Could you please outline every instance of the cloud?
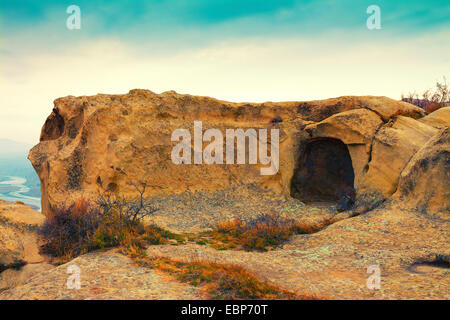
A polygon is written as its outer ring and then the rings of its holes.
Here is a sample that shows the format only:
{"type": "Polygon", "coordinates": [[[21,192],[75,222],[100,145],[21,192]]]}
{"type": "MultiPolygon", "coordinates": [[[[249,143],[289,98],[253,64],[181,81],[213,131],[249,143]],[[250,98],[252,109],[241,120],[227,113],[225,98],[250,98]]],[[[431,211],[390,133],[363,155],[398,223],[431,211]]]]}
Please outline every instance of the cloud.
{"type": "Polygon", "coordinates": [[[252,38],[218,42],[208,46],[163,53],[151,51],[152,43],[141,46],[111,38],[93,41],[87,41],[48,52],[28,55],[3,57],[4,64],[0,79],[0,137],[7,137],[22,141],[37,142],[41,127],[52,108],[52,101],[58,97],[70,95],[92,95],[98,93],[125,93],[134,88],[146,88],[156,92],[175,90],[182,93],[205,95],[232,101],[269,101],[319,99],[344,95],[383,95],[398,99],[401,93],[416,89],[421,90],[427,88],[450,67],[449,57],[441,53],[448,38],[448,31],[443,31],[432,36],[392,41],[370,39],[360,42],[330,34],[314,39],[305,37],[271,38],[252,38]]]}
{"type": "Polygon", "coordinates": [[[343,95],[385,95],[398,99],[402,92],[426,89],[449,70],[449,21],[445,18],[450,9],[449,1],[378,1],[382,11],[382,30],[372,32],[365,28],[367,1],[301,1],[297,0],[267,1],[251,0],[238,2],[229,0],[174,0],[136,1],[131,5],[122,1],[76,1],[82,10],[82,30],[70,31],[65,28],[66,6],[62,1],[23,1],[0,2],[1,31],[0,54],[0,137],[37,143],[41,127],[50,112],[54,98],[69,95],[89,95],[99,93],[125,93],[134,88],[146,88],[158,92],[174,89],[178,92],[211,96],[232,101],[301,100],[319,99],[343,95]]]}

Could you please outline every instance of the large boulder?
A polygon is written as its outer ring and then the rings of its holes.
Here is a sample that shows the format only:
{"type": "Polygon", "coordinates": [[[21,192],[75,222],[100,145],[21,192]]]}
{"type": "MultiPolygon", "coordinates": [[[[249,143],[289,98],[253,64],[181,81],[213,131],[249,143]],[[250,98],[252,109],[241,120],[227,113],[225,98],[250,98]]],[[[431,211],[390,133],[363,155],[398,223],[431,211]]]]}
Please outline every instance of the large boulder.
{"type": "MultiPolygon", "coordinates": [[[[252,183],[262,183],[268,180],[261,177],[258,166],[250,165],[177,165],[171,161],[171,150],[178,142],[171,142],[172,132],[177,129],[186,129],[190,131],[193,139],[193,121],[198,120],[202,121],[203,129],[216,128],[223,132],[229,128],[270,128],[275,127],[288,129],[296,126],[299,107],[299,103],[267,104],[230,103],[206,97],[196,97],[168,92],[159,95],[146,90],[133,90],[127,95],[99,95],[91,97],[69,97],[57,99],[52,113],[43,127],[39,144],[31,150],[29,157],[41,180],[42,208],[44,213],[54,204],[73,201],[82,197],[90,198],[105,190],[117,191],[126,196],[137,195],[134,185],[147,184],[146,195],[176,194],[188,190],[215,190],[252,183]]],[[[308,113],[311,118],[321,118],[320,110],[308,113]]],[[[286,134],[281,130],[280,140],[285,139],[286,134]]]]}
{"type": "Polygon", "coordinates": [[[412,158],[402,172],[400,176],[399,186],[395,196],[405,207],[410,208],[417,209],[423,213],[439,217],[446,219],[450,219],[450,128],[448,127],[443,129],[431,138],[412,158]]]}
{"type": "Polygon", "coordinates": [[[398,116],[390,121],[379,129],[375,135],[372,144],[370,158],[367,165],[367,170],[361,179],[360,194],[377,194],[383,197],[389,197],[396,191],[400,174],[411,158],[438,130],[411,118],[402,116],[398,116]]]}
{"type": "MultiPolygon", "coordinates": [[[[286,195],[292,195],[292,184],[303,172],[301,160],[309,142],[326,138],[344,144],[350,155],[351,179],[358,198],[363,199],[372,197],[378,200],[388,197],[395,192],[400,174],[409,160],[438,129],[425,121],[421,122],[416,120],[424,116],[423,110],[407,103],[397,101],[384,97],[343,97],[317,101],[301,102],[232,103],[211,98],[178,94],[172,91],[156,94],[147,90],[132,90],[126,95],[103,95],[76,97],[71,96],[55,100],[55,105],[42,130],[39,144],[30,151],[29,157],[41,180],[42,208],[44,213],[53,205],[72,202],[81,198],[92,198],[106,190],[118,192],[127,197],[136,196],[136,186],[146,183],[146,196],[156,196],[188,192],[233,189],[253,185],[286,195]],[[217,128],[225,135],[226,129],[279,129],[279,170],[273,175],[262,175],[260,170],[265,165],[192,165],[176,165],[171,160],[171,150],[178,142],[171,141],[172,132],[177,129],[188,129],[193,139],[193,122],[197,120],[202,121],[203,131],[210,128],[217,128]]],[[[324,155],[321,159],[336,157],[346,154],[345,150],[336,154],[324,155]]],[[[348,183],[331,183],[330,188],[344,188],[348,183]]],[[[338,163],[347,161],[338,158],[338,163]]]]}
{"type": "Polygon", "coordinates": [[[439,129],[442,129],[449,126],[450,124],[450,107],[445,107],[437,110],[420,119],[419,120],[419,121],[439,129]]]}
{"type": "Polygon", "coordinates": [[[418,119],[422,117],[426,114],[424,110],[418,107],[408,103],[391,99],[384,97],[378,97],[370,96],[365,98],[363,103],[363,107],[368,109],[376,113],[381,117],[384,122],[387,122],[391,119],[395,117],[400,115],[409,117],[414,119],[418,119]]]}

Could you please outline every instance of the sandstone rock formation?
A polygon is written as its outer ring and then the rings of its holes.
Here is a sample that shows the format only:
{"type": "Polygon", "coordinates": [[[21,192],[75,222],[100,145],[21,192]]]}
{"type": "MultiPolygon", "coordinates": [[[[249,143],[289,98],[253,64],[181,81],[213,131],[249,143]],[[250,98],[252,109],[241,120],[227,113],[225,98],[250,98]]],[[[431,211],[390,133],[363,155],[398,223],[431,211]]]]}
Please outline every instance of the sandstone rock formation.
{"type": "Polygon", "coordinates": [[[450,120],[450,107],[445,107],[437,110],[418,120],[420,121],[427,124],[439,129],[442,129],[449,126],[450,120]]]}
{"type": "Polygon", "coordinates": [[[412,209],[416,209],[425,214],[439,217],[443,219],[448,219],[450,210],[450,128],[447,126],[429,140],[412,158],[402,172],[400,177],[398,190],[395,195],[405,207],[412,209]]]}
{"type": "Polygon", "coordinates": [[[23,282],[33,275],[52,267],[44,261],[44,257],[40,255],[39,250],[37,230],[44,220],[44,216],[40,213],[32,209],[25,205],[18,203],[13,204],[5,201],[0,200],[0,291],[17,285],[23,282]]]}
{"type": "Polygon", "coordinates": [[[256,103],[232,103],[211,98],[178,94],[172,91],[159,94],[146,90],[132,90],[128,94],[75,97],[71,96],[55,100],[55,107],[43,127],[39,144],[31,150],[29,157],[41,180],[43,213],[52,205],[77,199],[95,197],[101,190],[114,190],[126,196],[136,195],[136,191],[132,184],[147,183],[147,196],[157,196],[194,191],[222,190],[255,184],[260,187],[287,196],[295,196],[302,200],[338,198],[346,189],[355,191],[357,206],[371,208],[391,197],[397,190],[400,177],[410,160],[439,130],[448,125],[448,108],[439,110],[437,115],[425,115],[423,110],[412,105],[383,97],[343,97],[311,102],[256,103]],[[194,120],[202,121],[203,129],[216,128],[223,132],[229,128],[280,128],[280,164],[278,174],[271,176],[260,176],[259,168],[264,165],[177,165],[170,160],[171,150],[178,143],[170,141],[174,129],[183,128],[192,131],[194,120]],[[334,161],[337,154],[340,160],[334,161]],[[317,164],[311,167],[309,162],[317,164]]]}
{"type": "Polygon", "coordinates": [[[8,265],[7,261],[12,265],[20,265],[20,261],[31,263],[41,262],[43,258],[39,255],[37,241],[37,228],[41,225],[44,220],[44,216],[38,212],[22,204],[12,204],[8,202],[0,200],[0,269],[8,265]]]}
{"type": "MultiPolygon", "coordinates": [[[[383,97],[343,97],[311,102],[256,103],[235,103],[168,92],[157,94],[147,90],[132,90],[128,94],[59,98],[42,129],[40,143],[31,150],[29,157],[41,180],[43,214],[54,205],[97,196],[98,192],[112,190],[128,197],[136,196],[135,184],[147,183],[146,194],[159,210],[151,219],[153,223],[177,233],[205,231],[219,221],[273,211],[306,224],[332,218],[335,223],[312,235],[297,235],[282,247],[266,252],[220,251],[196,244],[151,246],[147,250],[148,256],[165,256],[180,260],[200,259],[243,266],[263,279],[289,290],[322,298],[359,299],[450,299],[448,273],[450,250],[448,243],[450,167],[450,108],[442,108],[428,115],[415,106],[383,97]],[[172,131],[181,128],[192,131],[194,120],[202,120],[203,129],[276,128],[280,130],[280,165],[276,176],[262,176],[259,170],[263,165],[175,165],[169,157],[176,142],[171,141],[172,131]],[[381,272],[381,288],[375,291],[367,287],[368,266],[378,266],[381,272]],[[329,200],[335,202],[343,195],[357,201],[354,209],[339,214],[329,200]]],[[[136,265],[116,250],[89,253],[58,267],[47,265],[38,253],[35,229],[42,221],[42,215],[24,206],[0,202],[0,261],[7,270],[0,273],[0,299],[204,299],[199,289],[176,282],[154,271],[136,265]],[[67,266],[78,265],[82,273],[82,290],[67,290],[67,266]],[[29,263],[17,271],[10,267],[29,263]]]]}

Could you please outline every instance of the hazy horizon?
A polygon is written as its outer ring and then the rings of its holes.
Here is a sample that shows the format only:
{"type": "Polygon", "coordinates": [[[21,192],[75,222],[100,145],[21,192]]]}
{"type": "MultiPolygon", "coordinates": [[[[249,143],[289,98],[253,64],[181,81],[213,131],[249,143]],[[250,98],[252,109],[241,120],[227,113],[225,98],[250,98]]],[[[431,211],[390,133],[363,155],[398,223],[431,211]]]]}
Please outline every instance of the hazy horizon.
{"type": "Polygon", "coordinates": [[[28,153],[29,149],[30,149],[34,146],[32,143],[21,141],[16,140],[8,138],[4,138],[0,137],[0,157],[23,154],[24,153],[28,153]]]}

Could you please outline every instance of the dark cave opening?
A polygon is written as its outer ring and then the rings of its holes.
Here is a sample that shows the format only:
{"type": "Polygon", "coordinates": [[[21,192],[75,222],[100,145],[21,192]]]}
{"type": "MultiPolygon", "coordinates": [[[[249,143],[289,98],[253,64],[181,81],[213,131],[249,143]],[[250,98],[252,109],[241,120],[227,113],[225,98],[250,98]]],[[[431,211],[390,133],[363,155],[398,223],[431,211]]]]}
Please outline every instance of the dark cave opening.
{"type": "Polygon", "coordinates": [[[59,113],[58,109],[54,108],[52,113],[47,119],[44,125],[43,129],[41,133],[40,141],[54,140],[58,139],[62,135],[64,131],[65,123],[64,119],[59,113]]]}
{"type": "Polygon", "coordinates": [[[335,139],[316,139],[307,142],[300,150],[300,154],[294,174],[291,183],[291,196],[305,202],[324,201],[337,201],[346,196],[354,199],[355,195],[354,186],[354,173],[351,158],[347,147],[342,141],[335,139]]]}

